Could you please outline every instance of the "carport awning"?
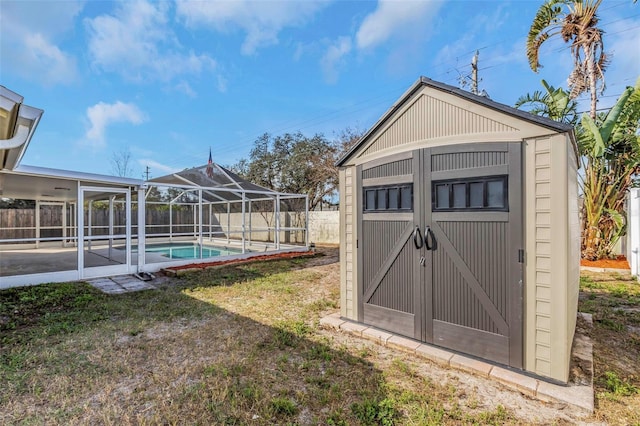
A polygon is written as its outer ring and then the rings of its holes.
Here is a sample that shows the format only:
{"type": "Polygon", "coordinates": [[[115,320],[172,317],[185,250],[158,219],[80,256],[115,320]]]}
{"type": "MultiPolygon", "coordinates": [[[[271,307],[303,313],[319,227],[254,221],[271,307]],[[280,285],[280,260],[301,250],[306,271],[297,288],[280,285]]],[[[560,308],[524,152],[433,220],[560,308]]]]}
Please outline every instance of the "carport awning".
{"type": "Polygon", "coordinates": [[[0,169],[9,170],[15,169],[19,164],[25,152],[40,119],[43,113],[43,110],[28,106],[23,104],[23,97],[0,85],[0,169]]]}

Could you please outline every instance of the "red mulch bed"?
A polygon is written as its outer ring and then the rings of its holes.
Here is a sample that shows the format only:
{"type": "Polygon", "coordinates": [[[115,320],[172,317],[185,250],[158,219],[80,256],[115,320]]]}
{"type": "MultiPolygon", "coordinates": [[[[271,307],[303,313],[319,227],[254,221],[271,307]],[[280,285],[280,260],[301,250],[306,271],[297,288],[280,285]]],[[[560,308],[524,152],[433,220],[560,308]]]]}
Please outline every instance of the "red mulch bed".
{"type": "MultiPolygon", "coordinates": [[[[173,271],[196,268],[203,269],[210,266],[220,266],[224,265],[246,263],[252,261],[259,261],[281,259],[287,259],[301,257],[308,257],[313,256],[316,254],[311,251],[304,252],[294,252],[255,256],[248,259],[239,259],[192,264],[165,268],[173,271]]],[[[621,255],[613,259],[602,259],[595,261],[590,261],[585,259],[581,259],[580,264],[582,266],[603,268],[616,269],[631,269],[625,256],[621,255]]]]}
{"type": "Polygon", "coordinates": [[[590,261],[585,259],[581,259],[580,266],[593,267],[614,269],[630,269],[629,264],[625,256],[621,255],[613,259],[602,259],[595,261],[590,261]]]}
{"type": "Polygon", "coordinates": [[[302,257],[310,257],[315,255],[315,253],[311,251],[307,251],[303,252],[295,252],[281,253],[266,255],[255,256],[247,259],[236,259],[221,261],[216,261],[204,263],[191,264],[171,267],[164,269],[174,271],[196,268],[203,269],[212,266],[219,266],[231,264],[237,264],[258,261],[281,259],[286,259],[302,257]]]}

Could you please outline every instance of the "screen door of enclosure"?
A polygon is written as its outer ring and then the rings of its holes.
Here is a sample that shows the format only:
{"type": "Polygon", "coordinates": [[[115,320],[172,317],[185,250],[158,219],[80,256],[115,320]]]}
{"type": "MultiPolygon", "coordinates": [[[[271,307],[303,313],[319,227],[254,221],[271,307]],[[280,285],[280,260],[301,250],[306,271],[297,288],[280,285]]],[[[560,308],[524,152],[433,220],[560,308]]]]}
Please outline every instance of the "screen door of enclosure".
{"type": "Polygon", "coordinates": [[[89,278],[103,276],[128,274],[132,272],[131,204],[131,192],[128,188],[83,187],[80,190],[78,202],[78,263],[82,278],[89,278]]]}

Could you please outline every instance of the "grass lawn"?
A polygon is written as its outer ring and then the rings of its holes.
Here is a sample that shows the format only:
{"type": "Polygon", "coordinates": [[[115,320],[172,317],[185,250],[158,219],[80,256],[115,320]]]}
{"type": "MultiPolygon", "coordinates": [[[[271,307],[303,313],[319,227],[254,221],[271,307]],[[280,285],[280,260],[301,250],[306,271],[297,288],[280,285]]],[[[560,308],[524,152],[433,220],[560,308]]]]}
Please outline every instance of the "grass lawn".
{"type": "MultiPolygon", "coordinates": [[[[332,425],[572,423],[573,417],[560,407],[535,401],[480,378],[436,366],[403,353],[318,328],[318,319],[339,309],[339,265],[317,258],[250,263],[213,269],[163,281],[158,290],[118,295],[105,295],[83,283],[54,284],[0,291],[0,424],[309,424],[332,425]]],[[[597,393],[597,412],[590,420],[624,424],[640,423],[640,373],[638,328],[640,324],[640,286],[620,277],[593,274],[582,278],[581,310],[593,313],[597,393]]]]}
{"type": "Polygon", "coordinates": [[[616,273],[599,273],[583,271],[581,279],[581,290],[579,304],[579,310],[593,315],[594,324],[592,338],[594,346],[594,377],[596,409],[595,417],[610,424],[631,425],[640,425],[640,283],[630,276],[616,273]]]}

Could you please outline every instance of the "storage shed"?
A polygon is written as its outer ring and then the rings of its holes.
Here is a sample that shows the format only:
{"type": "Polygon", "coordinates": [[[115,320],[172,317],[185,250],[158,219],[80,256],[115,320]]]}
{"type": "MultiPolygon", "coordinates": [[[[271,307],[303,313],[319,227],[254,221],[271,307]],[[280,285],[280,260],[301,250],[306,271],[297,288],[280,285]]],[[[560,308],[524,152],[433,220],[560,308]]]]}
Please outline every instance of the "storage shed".
{"type": "Polygon", "coordinates": [[[339,162],[340,184],[341,315],[345,318],[558,381],[567,383],[572,342],[576,323],[579,282],[579,229],[577,179],[577,148],[571,126],[527,113],[421,76],[339,162]]]}

